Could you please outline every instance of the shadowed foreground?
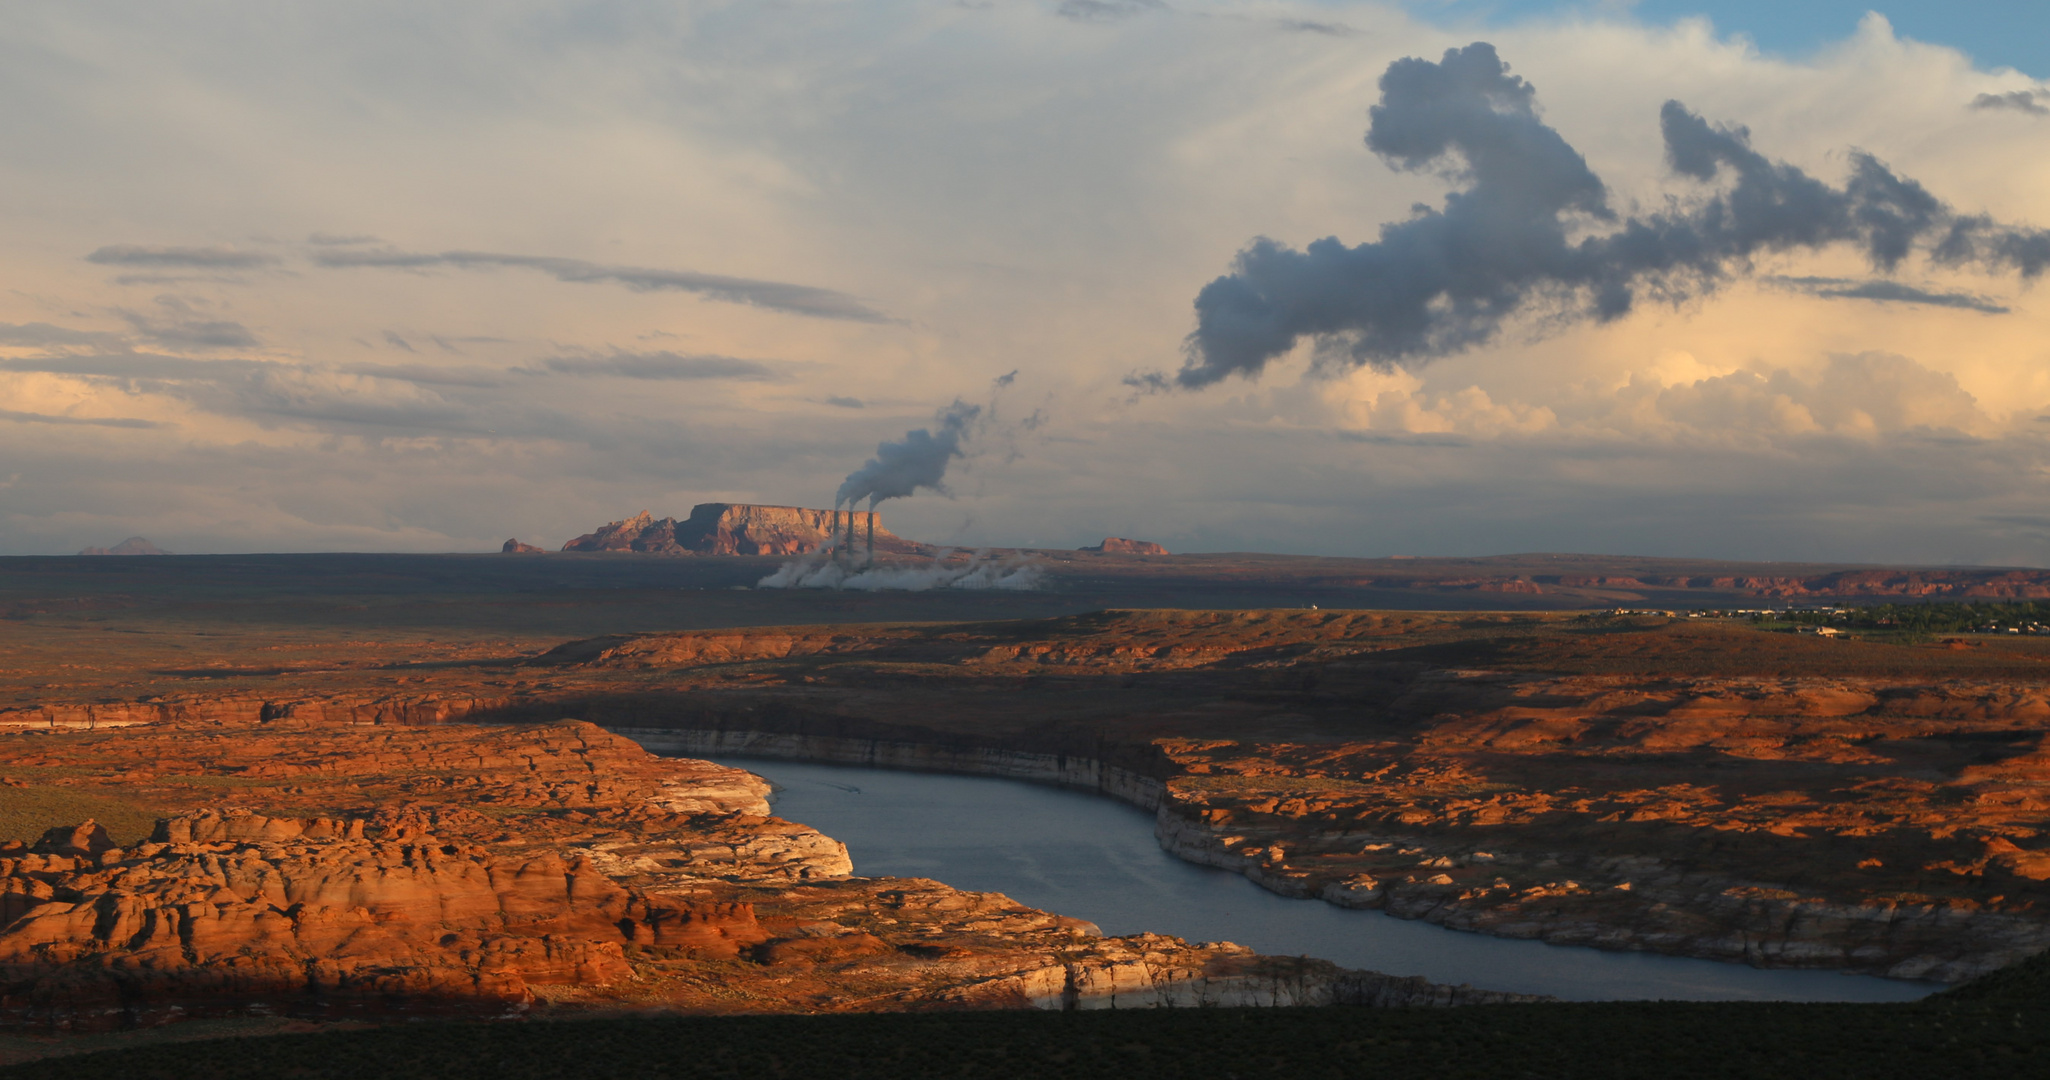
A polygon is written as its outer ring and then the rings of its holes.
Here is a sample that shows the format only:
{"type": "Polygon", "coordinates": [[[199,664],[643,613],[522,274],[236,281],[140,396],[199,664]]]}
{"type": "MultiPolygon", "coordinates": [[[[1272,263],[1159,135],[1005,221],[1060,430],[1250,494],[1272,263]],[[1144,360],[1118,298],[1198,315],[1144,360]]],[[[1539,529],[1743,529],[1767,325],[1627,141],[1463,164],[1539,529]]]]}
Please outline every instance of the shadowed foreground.
{"type": "Polygon", "coordinates": [[[157,1045],[47,1061],[0,1070],[5,1077],[241,1078],[521,1078],[824,1077],[845,1080],[945,1077],[1356,1077],[1390,1069],[1425,1070],[1437,1078],[1746,1077],[1905,1078],[2039,1075],[2050,1062],[2050,1010],[2039,1001],[1947,1001],[1914,1005],[1828,1005],[1631,1003],[1482,1006],[1457,1010],[1278,1009],[1158,1010],[1054,1014],[1012,1013],[620,1019],[552,1023],[412,1024],[368,1030],[157,1045]]]}

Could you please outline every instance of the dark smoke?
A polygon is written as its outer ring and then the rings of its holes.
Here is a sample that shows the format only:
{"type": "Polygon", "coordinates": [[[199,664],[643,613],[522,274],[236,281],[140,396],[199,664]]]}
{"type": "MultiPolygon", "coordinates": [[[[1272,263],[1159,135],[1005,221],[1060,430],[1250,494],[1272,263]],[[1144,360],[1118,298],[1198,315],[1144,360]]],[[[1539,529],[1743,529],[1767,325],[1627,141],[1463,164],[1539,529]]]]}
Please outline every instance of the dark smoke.
{"type": "Polygon", "coordinates": [[[871,509],[884,500],[909,496],[921,488],[945,494],[944,476],[950,462],[965,453],[964,442],[985,409],[957,400],[937,414],[934,428],[908,431],[900,441],[879,443],[875,457],[847,477],[836,493],[835,506],[853,505],[866,498],[871,509]]]}
{"type": "Polygon", "coordinates": [[[1629,313],[1640,294],[1672,301],[1712,289],[1763,253],[1856,244],[1879,271],[1891,271],[1918,248],[1940,264],[2014,270],[2031,280],[2050,265],[2050,231],[2018,229],[1955,213],[1923,188],[1864,152],[1852,152],[1850,179],[1840,188],[1752,150],[1747,128],[1712,125],[1677,102],[1667,101],[1659,115],[1668,164],[1677,175],[1705,184],[1728,180],[1724,188],[1666,213],[1619,219],[1586,159],[1535,114],[1535,88],[1509,71],[1487,42],[1448,51],[1439,64],[1412,57],[1394,62],[1380,79],[1381,101],[1371,109],[1366,145],[1395,170],[1441,172],[1465,185],[1447,195],[1442,211],[1420,206],[1411,220],[1383,225],[1378,242],[1349,247],[1332,236],[1299,251],[1262,237],[1238,253],[1232,272],[1205,285],[1195,302],[1198,320],[1179,373],[1136,376],[1127,381],[1152,389],[1205,387],[1234,374],[1252,377],[1307,336],[1318,343],[1316,365],[1325,370],[1422,362],[1488,342],[1514,315],[1541,304],[1555,305],[1567,318],[1608,322],[1629,313]]]}

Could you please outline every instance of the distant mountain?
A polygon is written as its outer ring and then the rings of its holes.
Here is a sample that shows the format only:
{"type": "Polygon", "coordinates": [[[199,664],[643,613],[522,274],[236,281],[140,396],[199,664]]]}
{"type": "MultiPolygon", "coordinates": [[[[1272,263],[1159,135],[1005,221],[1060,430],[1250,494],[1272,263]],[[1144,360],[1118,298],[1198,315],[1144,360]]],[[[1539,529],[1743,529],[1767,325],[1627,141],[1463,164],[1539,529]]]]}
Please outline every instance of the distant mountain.
{"type": "Polygon", "coordinates": [[[162,549],[144,537],[134,536],[123,541],[111,548],[88,547],[78,552],[80,556],[129,555],[168,555],[172,553],[162,549]]]}

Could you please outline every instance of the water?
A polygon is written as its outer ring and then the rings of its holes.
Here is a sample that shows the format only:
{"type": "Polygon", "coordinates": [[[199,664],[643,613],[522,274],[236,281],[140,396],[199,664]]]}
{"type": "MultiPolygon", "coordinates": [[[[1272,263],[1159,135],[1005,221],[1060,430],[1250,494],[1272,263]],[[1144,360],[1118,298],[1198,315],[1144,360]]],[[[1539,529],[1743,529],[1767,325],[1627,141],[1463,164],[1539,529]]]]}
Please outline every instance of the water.
{"type": "Polygon", "coordinates": [[[1102,796],[1010,780],[759,759],[720,759],[763,776],[778,786],[775,812],[847,843],[857,874],[932,878],[965,890],[1001,892],[1027,905],[1094,922],[1111,936],[1152,930],[1194,941],[1232,941],[1272,955],[1310,955],[1351,967],[1575,1000],[1656,999],[1689,1000],[1898,1001],[1917,999],[1940,987],[1930,984],[1812,971],[1771,971],[1705,960],[1559,946],[1448,930],[1423,922],[1278,896],[1231,872],[1184,862],[1160,850],[1152,834],[1153,815],[1102,796]]]}

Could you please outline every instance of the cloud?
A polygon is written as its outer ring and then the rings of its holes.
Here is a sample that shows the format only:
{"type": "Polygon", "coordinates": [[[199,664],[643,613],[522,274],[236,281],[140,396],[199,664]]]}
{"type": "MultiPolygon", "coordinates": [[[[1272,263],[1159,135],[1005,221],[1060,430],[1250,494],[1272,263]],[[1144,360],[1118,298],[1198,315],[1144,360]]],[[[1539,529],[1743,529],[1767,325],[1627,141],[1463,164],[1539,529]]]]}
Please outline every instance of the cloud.
{"type": "Polygon", "coordinates": [[[124,310],[119,313],[129,322],[138,336],[171,348],[206,349],[256,348],[261,343],[245,326],[233,320],[153,317],[136,312],[124,310]]]}
{"type": "Polygon", "coordinates": [[[383,330],[382,335],[383,340],[389,345],[406,352],[413,353],[417,351],[405,338],[391,330],[383,330]]]}
{"type": "Polygon", "coordinates": [[[370,244],[383,242],[378,236],[367,234],[334,234],[315,232],[307,236],[306,243],[319,246],[340,246],[370,244]]]}
{"type": "Polygon", "coordinates": [[[783,377],[766,364],[756,361],[719,355],[683,355],[667,351],[643,353],[618,352],[604,357],[553,357],[541,361],[542,368],[552,373],[579,376],[609,376],[649,380],[712,380],[773,381],[783,377]]]}
{"type": "Polygon", "coordinates": [[[22,412],[11,410],[0,410],[0,421],[61,425],[72,425],[132,429],[151,429],[169,426],[148,420],[131,418],[95,418],[22,412]]]}
{"type": "Polygon", "coordinates": [[[24,324],[0,324],[0,346],[43,348],[62,346],[85,346],[97,348],[115,347],[121,340],[120,335],[91,331],[82,331],[39,322],[24,324]]]}
{"type": "Polygon", "coordinates": [[[315,252],[311,260],[327,268],[370,268],[415,269],[444,266],[468,269],[498,267],[534,269],[569,283],[614,283],[638,292],[673,290],[693,293],[714,299],[818,318],[868,322],[887,322],[883,315],[847,294],[817,287],[693,272],[606,265],[568,258],[461,251],[417,254],[383,248],[375,251],[335,250],[315,252]]]}
{"type": "MultiPolygon", "coordinates": [[[[1206,387],[1234,374],[1252,378],[1306,337],[1318,344],[1316,367],[1325,372],[1420,363],[1489,343],[1512,317],[1549,306],[1561,321],[1613,321],[1630,312],[1640,292],[1675,300],[1710,290],[1728,276],[1747,273],[1755,256],[1855,244],[1877,270],[1890,271],[1919,246],[1938,264],[2016,270],[2026,280],[2050,265],[2050,232],[2006,227],[1986,216],[1957,216],[1923,188],[1862,151],[1851,152],[1851,178],[1841,189],[1753,151],[1746,128],[1713,125],[1673,100],[1659,111],[1668,165],[1676,175],[1703,185],[1728,184],[1660,214],[1622,219],[1610,206],[1606,187],[1579,152],[1537,116],[1535,87],[1510,72],[1489,43],[1446,51],[1442,60],[1398,59],[1380,77],[1381,101],[1371,108],[1366,145],[1397,171],[1439,173],[1465,185],[1447,195],[1443,210],[1419,206],[1409,220],[1382,226],[1380,241],[1349,247],[1332,236],[1297,250],[1262,236],[1238,253],[1232,272],[1205,285],[1195,301],[1198,325],[1187,341],[1187,361],[1177,375],[1136,375],[1127,381],[1146,389],[1206,387]]],[[[1881,296],[1867,298],[1907,299],[1912,289],[1881,296]]]]}
{"type": "Polygon", "coordinates": [[[1805,276],[1790,277],[1773,275],[1760,279],[1765,283],[1825,298],[1856,299],[1914,304],[1971,310],[1989,314],[2008,314],[2012,309],[1975,294],[1930,291],[1883,279],[1859,281],[1845,278],[1805,276]]]}
{"type": "Polygon", "coordinates": [[[1056,9],[1056,14],[1063,18],[1081,22],[1116,22],[1141,14],[1155,11],[1166,10],[1166,4],[1161,0],[1064,0],[1056,9]]]}
{"type": "Polygon", "coordinates": [[[86,260],[97,264],[136,267],[209,269],[213,270],[252,269],[276,265],[281,260],[270,254],[215,247],[157,247],[133,245],[111,245],[98,248],[85,256],[86,260]]]}
{"type": "Polygon", "coordinates": [[[432,386],[484,389],[502,388],[513,384],[513,380],[503,372],[460,367],[450,368],[421,365],[392,365],[354,364],[336,369],[347,374],[432,386]]]}
{"type": "Polygon", "coordinates": [[[1361,32],[1352,27],[1339,23],[1298,19],[1277,19],[1274,24],[1285,30],[1336,37],[1348,37],[1357,35],[1361,32]]]}
{"type": "Polygon", "coordinates": [[[2018,111],[2035,115],[2050,115],[2050,108],[2040,103],[2038,93],[2030,90],[2018,90],[2001,94],[1981,93],[1970,104],[1970,108],[1983,110],[1994,109],[2018,111]]]}
{"type": "Polygon", "coordinates": [[[860,409],[865,407],[865,403],[860,399],[848,396],[832,395],[825,399],[826,403],[837,407],[853,409],[860,409]]]}

